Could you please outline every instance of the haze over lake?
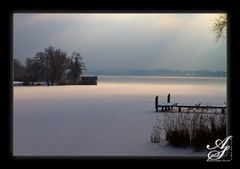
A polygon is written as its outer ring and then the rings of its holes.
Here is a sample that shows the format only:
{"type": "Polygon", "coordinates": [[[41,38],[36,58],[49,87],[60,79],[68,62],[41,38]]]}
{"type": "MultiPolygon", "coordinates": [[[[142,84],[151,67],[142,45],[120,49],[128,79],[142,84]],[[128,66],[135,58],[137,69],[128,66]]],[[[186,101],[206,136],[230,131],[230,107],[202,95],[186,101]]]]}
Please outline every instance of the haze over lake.
{"type": "Polygon", "coordinates": [[[65,13],[15,13],[13,17],[13,57],[23,62],[28,57],[33,57],[38,52],[43,50],[49,46],[53,46],[69,53],[73,51],[80,52],[87,67],[87,72],[99,70],[121,71],[142,70],[166,69],[183,70],[199,70],[226,71],[227,50],[226,45],[227,40],[223,38],[223,41],[217,42],[212,29],[213,24],[219,14],[217,13],[87,13],[73,13],[69,14],[65,13]]]}

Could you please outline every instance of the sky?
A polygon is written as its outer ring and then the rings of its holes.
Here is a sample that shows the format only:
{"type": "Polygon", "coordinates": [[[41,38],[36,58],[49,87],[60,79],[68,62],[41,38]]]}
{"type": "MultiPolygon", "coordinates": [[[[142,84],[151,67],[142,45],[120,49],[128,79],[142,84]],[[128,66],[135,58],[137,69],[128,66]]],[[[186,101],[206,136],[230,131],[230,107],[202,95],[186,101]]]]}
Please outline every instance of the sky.
{"type": "Polygon", "coordinates": [[[87,14],[81,13],[77,14],[69,13],[15,13],[13,16],[13,58],[17,59],[24,63],[27,57],[34,57],[36,53],[42,51],[49,46],[53,46],[66,52],[70,56],[72,52],[80,52],[87,69],[90,71],[99,70],[120,70],[124,71],[129,70],[145,70],[162,69],[185,70],[199,70],[226,71],[227,50],[226,39],[216,41],[212,30],[212,26],[218,14],[212,13],[211,14],[203,13],[186,14],[182,13],[124,13],[91,13],[87,14]]]}

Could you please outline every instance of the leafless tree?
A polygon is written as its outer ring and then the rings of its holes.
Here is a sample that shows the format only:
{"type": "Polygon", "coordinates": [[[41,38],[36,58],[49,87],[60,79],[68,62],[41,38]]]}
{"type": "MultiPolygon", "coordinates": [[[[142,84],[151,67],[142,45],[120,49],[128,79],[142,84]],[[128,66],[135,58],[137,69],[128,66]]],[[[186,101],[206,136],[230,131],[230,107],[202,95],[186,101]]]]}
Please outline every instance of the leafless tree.
{"type": "Polygon", "coordinates": [[[23,81],[24,80],[25,72],[25,67],[24,66],[19,60],[15,59],[14,60],[14,68],[13,66],[14,70],[14,80],[16,81],[20,80],[18,81],[23,81]]]}
{"type": "Polygon", "coordinates": [[[69,66],[68,79],[71,81],[75,82],[79,81],[79,79],[84,70],[86,70],[86,68],[83,62],[82,63],[82,58],[81,54],[77,52],[73,52],[70,60],[69,66]]]}
{"type": "Polygon", "coordinates": [[[213,25],[213,32],[215,33],[215,37],[217,41],[223,38],[225,38],[226,34],[227,24],[227,14],[219,14],[219,15],[216,19],[213,25]]]}

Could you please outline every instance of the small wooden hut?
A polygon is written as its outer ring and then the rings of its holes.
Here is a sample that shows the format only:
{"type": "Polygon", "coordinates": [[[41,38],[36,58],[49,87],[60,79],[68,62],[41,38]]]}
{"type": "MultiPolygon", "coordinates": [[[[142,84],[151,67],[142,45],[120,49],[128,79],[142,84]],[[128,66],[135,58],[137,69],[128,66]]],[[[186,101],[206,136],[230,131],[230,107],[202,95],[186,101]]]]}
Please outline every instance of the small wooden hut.
{"type": "Polygon", "coordinates": [[[97,85],[97,76],[81,76],[81,84],[84,85],[97,85]]]}

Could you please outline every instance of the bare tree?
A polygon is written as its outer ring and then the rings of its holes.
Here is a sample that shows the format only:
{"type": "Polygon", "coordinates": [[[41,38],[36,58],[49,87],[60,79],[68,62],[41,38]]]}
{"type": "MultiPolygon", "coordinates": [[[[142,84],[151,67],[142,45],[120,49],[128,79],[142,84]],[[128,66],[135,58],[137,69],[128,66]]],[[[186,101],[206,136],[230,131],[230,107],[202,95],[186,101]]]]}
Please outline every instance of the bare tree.
{"type": "Polygon", "coordinates": [[[26,59],[26,68],[27,80],[28,82],[41,81],[45,81],[58,84],[63,84],[66,82],[66,78],[70,81],[74,82],[78,82],[80,80],[79,78],[83,71],[84,69],[86,71],[84,63],[80,60],[82,60],[81,54],[73,52],[71,58],[67,57],[67,53],[62,51],[61,49],[55,49],[55,48],[51,46],[50,46],[43,51],[39,52],[35,55],[35,57],[26,59]],[[64,72],[68,69],[67,78],[66,76],[66,72],[64,72]]]}
{"type": "Polygon", "coordinates": [[[29,56],[26,60],[26,77],[27,75],[26,81],[28,82],[32,82],[32,83],[38,80],[39,76],[39,66],[37,61],[36,58],[29,58],[29,56]]]}
{"type": "Polygon", "coordinates": [[[225,38],[226,34],[227,24],[227,15],[225,14],[220,14],[216,19],[213,25],[213,32],[215,33],[215,37],[217,41],[221,39],[221,38],[225,38]]]}
{"type": "Polygon", "coordinates": [[[83,62],[82,63],[82,58],[81,54],[77,52],[73,52],[71,57],[69,66],[68,79],[73,82],[75,82],[79,81],[80,77],[84,70],[86,70],[86,68],[83,62]]]}
{"type": "Polygon", "coordinates": [[[14,80],[16,81],[20,80],[18,81],[24,81],[25,73],[25,67],[24,66],[19,60],[15,59],[14,60],[14,80]]]}
{"type": "Polygon", "coordinates": [[[61,83],[61,82],[63,78],[64,72],[66,68],[67,58],[67,54],[59,49],[54,50],[56,49],[55,48],[51,46],[47,48],[46,48],[44,52],[45,56],[46,56],[46,60],[49,73],[49,78],[52,83],[61,83]]]}
{"type": "Polygon", "coordinates": [[[35,58],[36,61],[37,59],[39,70],[39,80],[43,81],[48,80],[49,80],[49,67],[47,57],[45,52],[39,52],[35,55],[34,59],[35,58]]]}

